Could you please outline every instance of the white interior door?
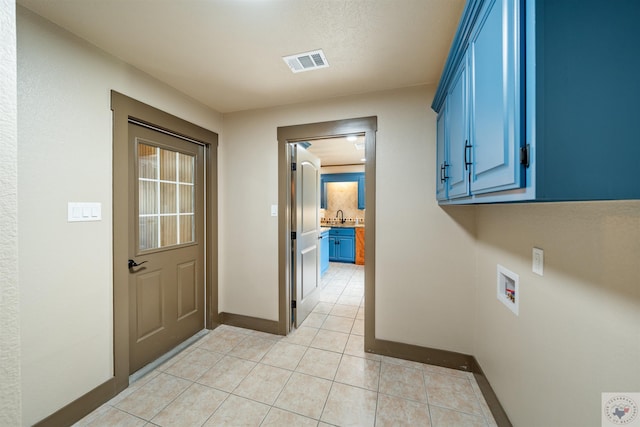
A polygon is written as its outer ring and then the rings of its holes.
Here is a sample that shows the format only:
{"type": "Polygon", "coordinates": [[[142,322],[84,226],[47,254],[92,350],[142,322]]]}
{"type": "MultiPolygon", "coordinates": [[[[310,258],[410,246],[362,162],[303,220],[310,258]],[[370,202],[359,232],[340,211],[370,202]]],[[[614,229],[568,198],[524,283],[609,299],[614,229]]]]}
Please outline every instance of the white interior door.
{"type": "Polygon", "coordinates": [[[293,158],[296,165],[292,179],[295,204],[295,213],[292,217],[292,230],[295,230],[295,238],[292,242],[295,259],[293,263],[294,275],[292,294],[292,315],[295,328],[299,327],[316,305],[319,299],[320,259],[320,220],[319,216],[320,198],[320,160],[309,152],[299,144],[294,144],[293,151],[293,158]]]}

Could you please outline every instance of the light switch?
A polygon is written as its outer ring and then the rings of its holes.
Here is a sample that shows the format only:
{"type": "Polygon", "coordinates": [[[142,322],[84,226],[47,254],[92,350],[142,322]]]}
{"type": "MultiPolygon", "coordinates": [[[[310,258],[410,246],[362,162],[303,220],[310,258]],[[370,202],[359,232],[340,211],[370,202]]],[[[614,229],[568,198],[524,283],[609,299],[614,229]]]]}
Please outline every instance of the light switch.
{"type": "Polygon", "coordinates": [[[532,254],[532,272],[541,276],[543,276],[544,266],[544,253],[543,249],[534,247],[532,254]]]}
{"type": "Polygon", "coordinates": [[[273,217],[277,217],[278,215],[278,205],[276,204],[272,204],[271,207],[271,216],[273,217]]]}
{"type": "Polygon", "coordinates": [[[68,222],[76,222],[97,221],[101,221],[101,203],[89,202],[68,202],[68,222]]]}

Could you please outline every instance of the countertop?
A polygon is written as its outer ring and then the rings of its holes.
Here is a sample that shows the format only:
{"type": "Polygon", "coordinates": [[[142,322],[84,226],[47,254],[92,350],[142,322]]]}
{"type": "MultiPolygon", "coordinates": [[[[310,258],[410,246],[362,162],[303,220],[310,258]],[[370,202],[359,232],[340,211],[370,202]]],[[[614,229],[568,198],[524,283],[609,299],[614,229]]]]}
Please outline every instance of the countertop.
{"type": "Polygon", "coordinates": [[[321,226],[321,231],[324,231],[324,229],[337,228],[363,228],[366,226],[363,224],[352,224],[346,223],[344,224],[326,224],[321,226]]]}

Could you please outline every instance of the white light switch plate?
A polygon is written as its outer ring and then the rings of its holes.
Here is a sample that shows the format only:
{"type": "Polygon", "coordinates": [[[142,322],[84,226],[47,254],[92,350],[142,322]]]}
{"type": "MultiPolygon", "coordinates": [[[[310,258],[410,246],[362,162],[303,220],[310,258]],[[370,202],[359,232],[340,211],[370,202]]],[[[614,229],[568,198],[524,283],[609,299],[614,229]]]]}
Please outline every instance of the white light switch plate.
{"type": "Polygon", "coordinates": [[[532,272],[541,276],[543,276],[544,268],[544,253],[543,249],[533,247],[532,256],[532,272]]]}
{"type": "Polygon", "coordinates": [[[101,203],[87,202],[68,202],[68,222],[80,222],[97,221],[101,221],[101,203]]]}
{"type": "Polygon", "coordinates": [[[277,204],[273,204],[272,206],[271,204],[271,216],[273,217],[277,217],[278,213],[278,206],[277,204]]]}

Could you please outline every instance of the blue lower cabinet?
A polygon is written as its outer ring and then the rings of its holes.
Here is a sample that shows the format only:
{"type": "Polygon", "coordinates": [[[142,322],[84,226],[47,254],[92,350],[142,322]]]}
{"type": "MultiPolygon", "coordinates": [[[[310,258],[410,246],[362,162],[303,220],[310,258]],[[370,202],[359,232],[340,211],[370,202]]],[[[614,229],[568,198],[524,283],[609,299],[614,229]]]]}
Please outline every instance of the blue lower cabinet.
{"type": "Polygon", "coordinates": [[[330,261],[355,263],[355,228],[332,228],[329,232],[329,242],[328,253],[330,261]]]}
{"type": "Polygon", "coordinates": [[[320,257],[321,272],[321,276],[325,274],[329,267],[329,258],[330,258],[329,254],[330,250],[329,235],[329,229],[321,233],[320,257]]]}

